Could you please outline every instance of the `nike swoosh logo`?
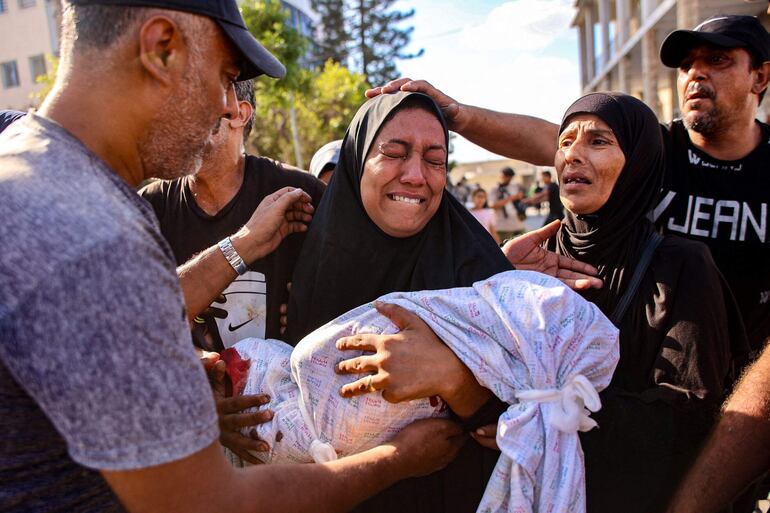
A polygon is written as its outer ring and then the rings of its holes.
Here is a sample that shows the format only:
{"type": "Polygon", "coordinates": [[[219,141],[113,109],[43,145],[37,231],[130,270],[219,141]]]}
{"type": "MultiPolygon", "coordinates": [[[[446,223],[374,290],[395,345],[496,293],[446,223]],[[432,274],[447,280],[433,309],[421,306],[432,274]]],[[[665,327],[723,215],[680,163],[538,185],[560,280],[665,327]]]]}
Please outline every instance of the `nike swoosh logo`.
{"type": "Polygon", "coordinates": [[[254,320],[255,319],[249,319],[249,320],[234,327],[230,324],[228,325],[228,329],[230,332],[234,332],[235,331],[254,320]]]}

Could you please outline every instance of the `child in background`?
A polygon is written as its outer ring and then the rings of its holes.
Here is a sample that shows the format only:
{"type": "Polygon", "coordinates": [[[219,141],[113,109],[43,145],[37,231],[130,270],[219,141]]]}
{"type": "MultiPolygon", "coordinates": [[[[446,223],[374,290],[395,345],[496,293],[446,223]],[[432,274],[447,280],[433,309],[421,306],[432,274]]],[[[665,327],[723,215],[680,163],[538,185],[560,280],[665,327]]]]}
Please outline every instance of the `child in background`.
{"type": "Polygon", "coordinates": [[[482,188],[477,188],[472,194],[473,207],[469,210],[475,218],[482,224],[492,236],[498,245],[501,242],[496,229],[495,222],[495,214],[493,209],[488,207],[487,200],[487,192],[482,188]]]}

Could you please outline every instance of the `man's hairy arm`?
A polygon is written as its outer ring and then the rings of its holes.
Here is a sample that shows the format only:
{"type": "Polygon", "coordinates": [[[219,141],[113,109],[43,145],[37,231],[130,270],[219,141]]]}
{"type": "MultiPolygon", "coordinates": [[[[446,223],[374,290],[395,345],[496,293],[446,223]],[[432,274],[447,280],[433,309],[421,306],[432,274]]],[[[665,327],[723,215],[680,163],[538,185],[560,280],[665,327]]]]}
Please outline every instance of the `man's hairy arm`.
{"type": "Polygon", "coordinates": [[[745,373],[732,395],[724,405],[721,417],[699,457],[683,481],[668,510],[671,513],[706,513],[720,511],[751,482],[770,468],[770,346],[765,348],[761,356],[745,373]]]}
{"type": "Polygon", "coordinates": [[[401,78],[383,86],[371,89],[366,92],[367,97],[371,98],[380,94],[393,93],[399,90],[411,92],[421,92],[433,98],[442,110],[449,124],[450,129],[458,133],[478,145],[497,154],[538,165],[553,165],[557,146],[558,126],[542,119],[523,115],[499,112],[459,103],[426,81],[401,78]]]}
{"type": "Polygon", "coordinates": [[[518,114],[504,113],[478,107],[460,104],[458,109],[467,121],[462,130],[457,132],[472,142],[492,152],[506,157],[544,166],[552,166],[554,162],[558,132],[558,126],[543,119],[518,114]]]}
{"type": "Polygon", "coordinates": [[[232,467],[226,460],[217,442],[182,460],[145,469],[126,471],[102,471],[103,476],[130,513],[164,513],[175,511],[189,513],[220,512],[237,513],[244,512],[307,511],[318,512],[347,511],[359,502],[403,478],[427,474],[441,468],[453,459],[464,438],[458,425],[448,420],[431,419],[417,422],[405,428],[391,442],[361,453],[324,464],[258,465],[241,469],[232,467]]]}

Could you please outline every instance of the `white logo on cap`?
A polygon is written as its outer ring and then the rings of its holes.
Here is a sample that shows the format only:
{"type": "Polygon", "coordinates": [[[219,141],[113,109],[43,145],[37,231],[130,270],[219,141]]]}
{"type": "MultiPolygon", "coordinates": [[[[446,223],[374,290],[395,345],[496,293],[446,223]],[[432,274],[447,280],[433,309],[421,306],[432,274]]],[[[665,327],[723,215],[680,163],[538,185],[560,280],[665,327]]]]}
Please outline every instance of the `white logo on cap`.
{"type": "Polygon", "coordinates": [[[725,20],[729,18],[725,16],[726,17],[722,17],[710,19],[703,22],[697,26],[695,27],[694,31],[699,31],[704,25],[717,21],[725,20]]]}

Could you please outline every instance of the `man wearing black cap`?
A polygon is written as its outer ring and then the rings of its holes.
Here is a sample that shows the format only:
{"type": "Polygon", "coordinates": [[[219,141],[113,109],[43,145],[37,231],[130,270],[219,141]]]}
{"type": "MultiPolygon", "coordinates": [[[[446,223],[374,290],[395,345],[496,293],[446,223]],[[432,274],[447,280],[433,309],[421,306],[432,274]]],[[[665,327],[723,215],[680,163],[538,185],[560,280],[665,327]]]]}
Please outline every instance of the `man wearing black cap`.
{"type": "MultiPolygon", "coordinates": [[[[155,512],[344,510],[400,478],[433,471],[446,463],[457,451],[459,429],[450,421],[429,421],[407,427],[389,445],[324,465],[266,466],[235,469],[225,459],[218,441],[218,418],[206,376],[193,351],[173,258],[150,208],[132,189],[147,177],[174,178],[196,170],[222,119],[239,117],[232,82],[260,74],[282,76],[285,68],[248,34],[234,0],[76,0],[63,2],[61,58],[56,84],[37,112],[13,123],[0,136],[0,418],[0,511],[148,511],[155,512]]],[[[299,189],[285,188],[267,197],[258,208],[260,220],[200,256],[214,282],[230,281],[245,263],[270,253],[288,233],[303,230],[310,217],[309,196],[299,189]]]]}
{"type": "Polygon", "coordinates": [[[672,122],[664,132],[667,148],[668,171],[665,176],[661,199],[653,213],[657,225],[664,231],[700,241],[708,245],[717,264],[729,283],[741,309],[753,351],[759,351],[770,334],[770,239],[768,207],[770,203],[770,173],[766,172],[770,161],[770,127],[756,120],[757,107],[764,97],[770,76],[770,35],[755,17],[726,15],[709,18],[692,30],[676,30],[668,36],[661,47],[661,60],[667,66],[678,69],[678,87],[682,118],[672,122]]]}

